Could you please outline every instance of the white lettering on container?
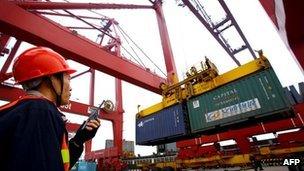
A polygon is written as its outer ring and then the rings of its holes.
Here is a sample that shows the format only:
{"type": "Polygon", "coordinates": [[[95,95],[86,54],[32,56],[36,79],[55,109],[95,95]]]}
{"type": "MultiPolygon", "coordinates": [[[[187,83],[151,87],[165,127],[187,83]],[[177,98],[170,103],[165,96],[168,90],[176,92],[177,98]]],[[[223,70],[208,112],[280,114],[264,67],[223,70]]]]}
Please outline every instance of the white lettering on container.
{"type": "Polygon", "coordinates": [[[149,122],[154,121],[154,117],[152,118],[150,118],[146,120],[139,122],[137,126],[140,127],[144,127],[144,123],[145,124],[149,122]]]}
{"type": "Polygon", "coordinates": [[[246,101],[230,106],[214,111],[210,112],[205,114],[206,122],[210,122],[233,116],[244,113],[259,109],[261,108],[260,104],[257,98],[256,98],[246,101]]]}

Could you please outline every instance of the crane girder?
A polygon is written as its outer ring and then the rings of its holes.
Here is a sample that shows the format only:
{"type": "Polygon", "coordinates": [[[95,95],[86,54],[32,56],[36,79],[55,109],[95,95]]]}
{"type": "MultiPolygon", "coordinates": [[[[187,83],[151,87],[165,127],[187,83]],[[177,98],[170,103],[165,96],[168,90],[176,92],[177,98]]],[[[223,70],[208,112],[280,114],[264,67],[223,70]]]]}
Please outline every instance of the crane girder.
{"type": "Polygon", "coordinates": [[[1,1],[0,10],[0,32],[13,36],[22,41],[41,46],[46,46],[51,48],[68,58],[102,72],[131,83],[156,93],[161,94],[159,87],[161,82],[167,82],[165,78],[163,78],[136,64],[128,60],[118,56],[104,49],[99,45],[80,35],[42,16],[36,15],[25,10],[11,2],[5,1],[1,1]]]}

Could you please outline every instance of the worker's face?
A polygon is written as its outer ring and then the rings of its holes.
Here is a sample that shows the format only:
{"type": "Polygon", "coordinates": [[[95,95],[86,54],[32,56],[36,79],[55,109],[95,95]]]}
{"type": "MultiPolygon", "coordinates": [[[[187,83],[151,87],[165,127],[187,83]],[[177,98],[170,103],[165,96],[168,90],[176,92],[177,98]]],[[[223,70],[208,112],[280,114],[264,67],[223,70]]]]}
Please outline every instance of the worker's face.
{"type": "Polygon", "coordinates": [[[66,105],[70,102],[69,101],[71,94],[70,79],[71,79],[69,74],[65,73],[63,73],[63,78],[61,82],[61,78],[55,77],[56,76],[51,76],[52,83],[57,95],[60,95],[61,93],[61,104],[58,105],[66,105]],[[63,87],[62,85],[63,83],[63,87]],[[61,89],[62,87],[62,91],[61,89]]]}
{"type": "Polygon", "coordinates": [[[70,102],[69,101],[71,94],[71,89],[72,91],[70,84],[70,80],[71,78],[69,74],[64,73],[63,78],[63,86],[61,103],[63,103],[60,105],[66,105],[70,102]]]}

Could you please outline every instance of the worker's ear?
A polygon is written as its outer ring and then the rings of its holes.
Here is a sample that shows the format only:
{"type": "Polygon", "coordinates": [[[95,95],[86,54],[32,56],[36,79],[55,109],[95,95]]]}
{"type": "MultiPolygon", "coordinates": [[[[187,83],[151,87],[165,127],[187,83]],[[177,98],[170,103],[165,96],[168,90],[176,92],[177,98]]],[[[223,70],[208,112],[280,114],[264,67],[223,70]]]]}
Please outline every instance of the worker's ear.
{"type": "Polygon", "coordinates": [[[55,90],[57,95],[60,95],[62,90],[61,91],[61,86],[62,82],[61,81],[57,76],[53,75],[49,77],[52,85],[55,90]]]}

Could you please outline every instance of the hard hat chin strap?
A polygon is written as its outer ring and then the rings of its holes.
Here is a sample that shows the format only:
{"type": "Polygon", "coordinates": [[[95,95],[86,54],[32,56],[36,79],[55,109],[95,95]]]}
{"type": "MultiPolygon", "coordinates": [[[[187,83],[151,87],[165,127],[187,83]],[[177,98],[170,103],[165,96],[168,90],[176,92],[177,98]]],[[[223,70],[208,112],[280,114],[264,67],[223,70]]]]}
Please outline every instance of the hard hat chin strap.
{"type": "MultiPolygon", "coordinates": [[[[62,102],[63,86],[64,86],[63,75],[63,73],[60,73],[59,75],[60,83],[61,87],[60,85],[60,92],[57,92],[56,90],[53,82],[50,78],[49,76],[48,79],[49,79],[52,91],[54,91],[56,95],[56,104],[58,107],[61,106],[62,102]]],[[[58,78],[58,75],[56,75],[54,76],[58,78]]]]}

